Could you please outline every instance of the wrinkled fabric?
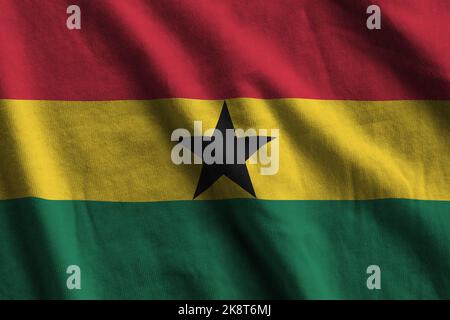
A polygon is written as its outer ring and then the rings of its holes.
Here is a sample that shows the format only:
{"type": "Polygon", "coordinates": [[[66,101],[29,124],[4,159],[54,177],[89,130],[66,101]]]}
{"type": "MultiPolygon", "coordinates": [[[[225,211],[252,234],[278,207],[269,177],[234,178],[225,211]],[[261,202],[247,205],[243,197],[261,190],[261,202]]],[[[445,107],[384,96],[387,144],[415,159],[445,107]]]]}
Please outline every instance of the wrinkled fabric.
{"type": "Polygon", "coordinates": [[[0,284],[0,299],[450,299],[450,171],[450,131],[450,44],[448,33],[450,2],[443,0],[380,0],[381,30],[369,30],[366,26],[368,0],[214,1],[79,0],[81,30],[66,28],[68,1],[0,0],[0,284]],[[224,175],[194,200],[202,165],[175,165],[171,159],[173,130],[183,128],[192,132],[194,121],[203,121],[204,129],[215,128],[225,100],[235,128],[278,129],[281,135],[266,145],[279,144],[279,169],[275,175],[261,175],[262,164],[246,163],[255,197],[224,175]],[[80,288],[70,288],[73,265],[80,269],[80,288]],[[373,265],[379,269],[381,288],[371,288],[373,265]]]}

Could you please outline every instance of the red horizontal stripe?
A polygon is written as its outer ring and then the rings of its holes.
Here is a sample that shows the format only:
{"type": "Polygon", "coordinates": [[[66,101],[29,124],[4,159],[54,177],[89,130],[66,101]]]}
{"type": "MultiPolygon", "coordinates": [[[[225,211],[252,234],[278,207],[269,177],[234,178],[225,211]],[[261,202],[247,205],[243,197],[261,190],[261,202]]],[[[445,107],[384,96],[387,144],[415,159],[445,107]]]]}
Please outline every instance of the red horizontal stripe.
{"type": "Polygon", "coordinates": [[[366,8],[373,1],[351,0],[328,1],[324,0],[246,0],[204,0],[162,1],[118,0],[72,1],[0,0],[0,98],[93,100],[165,98],[172,97],[203,98],[257,97],[264,98],[293,97],[332,99],[361,99],[374,100],[397,99],[450,99],[450,42],[449,38],[450,0],[374,0],[382,8],[382,30],[370,31],[365,28],[366,8]],[[70,4],[79,4],[82,10],[82,31],[70,31],[66,29],[66,7],[70,4]]]}

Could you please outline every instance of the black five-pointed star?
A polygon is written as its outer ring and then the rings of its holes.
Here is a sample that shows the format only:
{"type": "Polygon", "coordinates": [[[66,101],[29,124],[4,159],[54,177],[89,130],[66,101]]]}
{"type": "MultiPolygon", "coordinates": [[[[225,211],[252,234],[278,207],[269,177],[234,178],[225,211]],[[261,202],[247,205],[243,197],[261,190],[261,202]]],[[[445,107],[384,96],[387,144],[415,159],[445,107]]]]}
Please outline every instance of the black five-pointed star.
{"type": "MultiPolygon", "coordinates": [[[[272,137],[258,136],[253,136],[237,137],[234,133],[234,127],[227,106],[226,102],[224,102],[218,122],[215,129],[221,132],[223,139],[223,159],[227,159],[227,145],[225,142],[226,132],[227,128],[233,130],[234,148],[233,154],[235,159],[232,164],[228,164],[225,160],[223,164],[212,163],[212,164],[203,163],[200,176],[194,196],[194,199],[206,190],[223,175],[227,177],[253,196],[256,197],[254,189],[245,163],[238,163],[237,158],[239,143],[245,146],[244,155],[245,161],[249,159],[258,149],[273,139],[272,137]]],[[[202,152],[214,140],[208,141],[203,140],[202,137],[195,136],[191,138],[190,148],[193,153],[194,140],[198,139],[202,139],[202,152]]]]}

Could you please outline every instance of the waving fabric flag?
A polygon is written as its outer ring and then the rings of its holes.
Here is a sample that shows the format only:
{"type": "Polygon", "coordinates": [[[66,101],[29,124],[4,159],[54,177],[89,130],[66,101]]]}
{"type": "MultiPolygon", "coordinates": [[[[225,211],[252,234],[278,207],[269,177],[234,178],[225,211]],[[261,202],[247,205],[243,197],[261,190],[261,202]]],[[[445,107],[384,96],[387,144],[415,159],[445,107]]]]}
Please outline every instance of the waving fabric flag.
{"type": "Polygon", "coordinates": [[[381,29],[367,29],[369,0],[212,1],[77,0],[69,1],[0,0],[0,283],[0,299],[121,299],[450,299],[450,44],[448,32],[450,1],[441,0],[377,0],[381,13],[381,29]],[[79,8],[79,26],[68,29],[71,4],[79,8]],[[72,269],[80,273],[80,283],[70,286],[72,269]],[[222,133],[223,146],[209,153],[218,139],[214,134],[222,133]],[[188,138],[176,137],[177,128],[192,135],[188,138]],[[372,269],[381,276],[371,287],[372,269]],[[253,134],[238,132],[254,128],[253,134]],[[206,162],[208,154],[217,162],[206,162]]]}

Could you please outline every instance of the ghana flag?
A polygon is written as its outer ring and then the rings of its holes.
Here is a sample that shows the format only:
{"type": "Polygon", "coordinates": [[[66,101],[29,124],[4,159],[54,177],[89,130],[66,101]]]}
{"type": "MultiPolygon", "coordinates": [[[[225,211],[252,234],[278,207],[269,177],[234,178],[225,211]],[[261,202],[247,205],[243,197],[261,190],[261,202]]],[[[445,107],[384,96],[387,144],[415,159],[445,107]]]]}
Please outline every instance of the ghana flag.
{"type": "Polygon", "coordinates": [[[376,1],[350,0],[221,1],[211,0],[179,1],[110,0],[74,1],[0,0],[0,299],[368,299],[450,299],[450,44],[448,30],[450,2],[445,0],[380,0],[376,1]]]}

